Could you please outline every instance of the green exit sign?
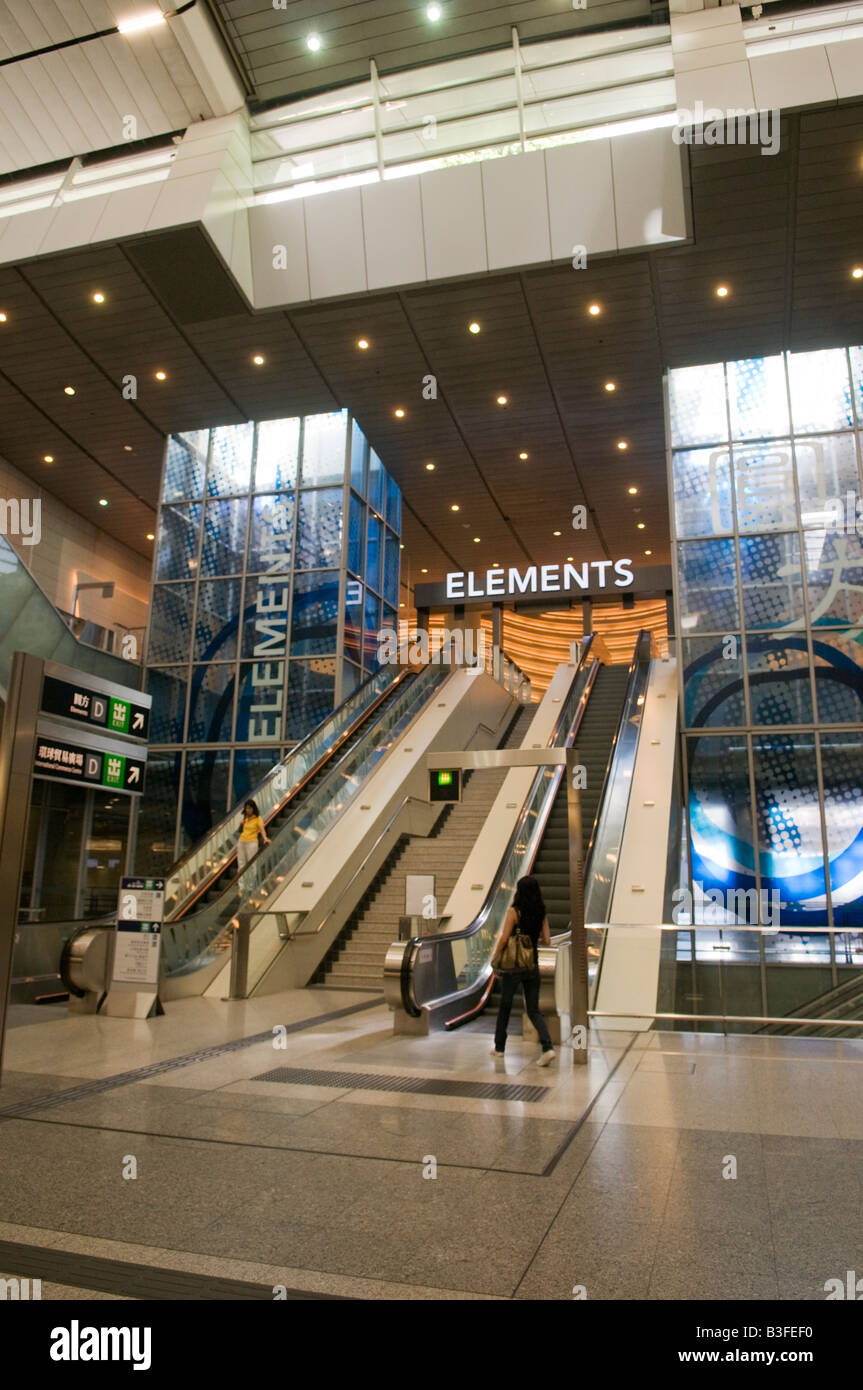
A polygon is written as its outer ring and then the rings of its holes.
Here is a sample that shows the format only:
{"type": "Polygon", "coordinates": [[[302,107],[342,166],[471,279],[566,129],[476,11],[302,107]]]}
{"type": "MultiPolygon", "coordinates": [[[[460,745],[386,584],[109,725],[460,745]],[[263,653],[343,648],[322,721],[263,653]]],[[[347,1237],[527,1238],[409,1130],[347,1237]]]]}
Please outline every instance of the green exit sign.
{"type": "Polygon", "coordinates": [[[448,786],[452,784],[453,778],[452,772],[448,771],[439,771],[438,776],[438,786],[448,786]]]}
{"type": "Polygon", "coordinates": [[[461,800],[461,772],[457,769],[429,769],[429,801],[434,802],[457,802],[461,800]]]}
{"type": "Polygon", "coordinates": [[[107,728],[112,731],[122,733],[128,733],[131,713],[131,702],[112,697],[109,702],[109,710],[107,728]]]}

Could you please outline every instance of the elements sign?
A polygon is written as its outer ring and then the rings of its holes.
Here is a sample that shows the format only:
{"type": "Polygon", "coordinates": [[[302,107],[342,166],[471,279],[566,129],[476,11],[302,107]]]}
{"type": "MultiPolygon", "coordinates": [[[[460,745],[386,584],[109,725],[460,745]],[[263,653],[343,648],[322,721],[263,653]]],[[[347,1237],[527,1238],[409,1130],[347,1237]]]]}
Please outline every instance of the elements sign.
{"type": "Polygon", "coordinates": [[[45,674],[41,707],[47,713],[97,726],[103,730],[144,740],[148,737],[150,713],[149,708],[125,698],[97,691],[82,684],[73,683],[45,674]]]}
{"type": "Polygon", "coordinates": [[[40,733],[37,738],[34,765],[34,772],[58,781],[87,785],[95,785],[136,795],[143,793],[145,760],[117,752],[100,750],[47,737],[40,733]]]}

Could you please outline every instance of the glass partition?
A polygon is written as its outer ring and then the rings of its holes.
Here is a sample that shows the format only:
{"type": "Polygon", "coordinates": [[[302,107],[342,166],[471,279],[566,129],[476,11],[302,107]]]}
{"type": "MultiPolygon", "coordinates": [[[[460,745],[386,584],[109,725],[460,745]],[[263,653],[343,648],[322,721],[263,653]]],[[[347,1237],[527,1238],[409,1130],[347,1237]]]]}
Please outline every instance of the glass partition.
{"type": "MultiPolygon", "coordinates": [[[[429,666],[418,676],[402,672],[403,688],[345,756],[339,758],[324,778],[304,800],[297,813],[216,900],[193,915],[170,924],[163,933],[163,960],[167,974],[187,973],[209,963],[214,957],[209,947],[243,907],[258,908],[276,890],[360,792],[365,778],[391,749],[428,700],[453,671],[447,666],[429,666]]],[[[237,817],[229,818],[235,839],[237,817]]]]}

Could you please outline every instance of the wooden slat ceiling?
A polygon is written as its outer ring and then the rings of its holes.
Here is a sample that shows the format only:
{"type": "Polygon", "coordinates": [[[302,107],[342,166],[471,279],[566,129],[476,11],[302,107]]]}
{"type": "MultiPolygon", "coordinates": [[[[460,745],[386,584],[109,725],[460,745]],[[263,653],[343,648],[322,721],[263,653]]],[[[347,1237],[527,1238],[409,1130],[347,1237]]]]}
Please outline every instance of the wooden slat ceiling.
{"type": "Polygon", "coordinates": [[[329,4],[310,4],[308,0],[288,0],[277,7],[269,0],[209,0],[218,11],[261,103],[368,78],[370,56],[375,59],[379,72],[385,73],[511,45],[511,27],[517,24],[521,42],[570,34],[583,28],[612,25],[619,22],[651,19],[651,0],[591,0],[590,7],[575,9],[569,0],[523,0],[515,5],[492,0],[441,0],[442,18],[431,23],[426,16],[427,0],[330,0],[329,4]],[[310,34],[317,34],[323,42],[319,52],[309,52],[305,41],[310,34]]]}
{"type": "MultiPolygon", "coordinates": [[[[119,146],[130,137],[124,123],[130,115],[137,121],[136,140],[180,130],[214,113],[169,24],[128,36],[113,35],[4,66],[0,83],[0,174],[119,146]]],[[[0,59],[13,57],[115,27],[118,20],[146,7],[107,0],[0,0],[0,59]]]]}
{"type": "Polygon", "coordinates": [[[0,274],[0,433],[0,454],[137,552],[148,555],[165,433],[179,429],[349,407],[402,487],[405,499],[404,574],[412,582],[439,579],[450,569],[639,555],[649,547],[654,564],[669,561],[662,382],[663,367],[863,341],[863,282],[850,279],[852,265],[863,263],[863,103],[785,116],[781,152],[772,158],[751,147],[693,147],[690,162],[696,244],[591,260],[583,271],[564,264],[252,315],[237,304],[236,292],[201,232],[171,234],[30,261],[0,274]],[[574,533],[569,518],[578,503],[589,508],[589,528],[574,533]],[[123,399],[122,378],[138,377],[138,399],[123,399]],[[423,379],[436,377],[437,399],[423,400],[423,379]],[[724,281],[732,293],[720,301],[713,290],[724,281]],[[92,305],[92,290],[104,290],[106,305],[92,305]],[[267,357],[264,368],[251,365],[256,351],[267,357]],[[483,329],[476,337],[466,331],[474,318],[483,329]],[[603,310],[595,319],[586,310],[594,300],[603,310]]]}

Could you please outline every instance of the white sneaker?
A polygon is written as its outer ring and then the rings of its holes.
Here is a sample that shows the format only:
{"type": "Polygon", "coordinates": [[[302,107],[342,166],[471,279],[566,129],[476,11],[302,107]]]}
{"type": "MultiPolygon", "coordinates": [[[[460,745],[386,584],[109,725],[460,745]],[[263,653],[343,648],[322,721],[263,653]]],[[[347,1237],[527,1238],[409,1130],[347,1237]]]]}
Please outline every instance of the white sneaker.
{"type": "Polygon", "coordinates": [[[490,1055],[497,1059],[501,1059],[505,1056],[503,1051],[499,1051],[494,1048],[491,1051],[490,1055]]]}
{"type": "Polygon", "coordinates": [[[538,1066],[543,1067],[548,1066],[555,1057],[555,1053],[553,1048],[543,1052],[537,1063],[538,1066]]]}

